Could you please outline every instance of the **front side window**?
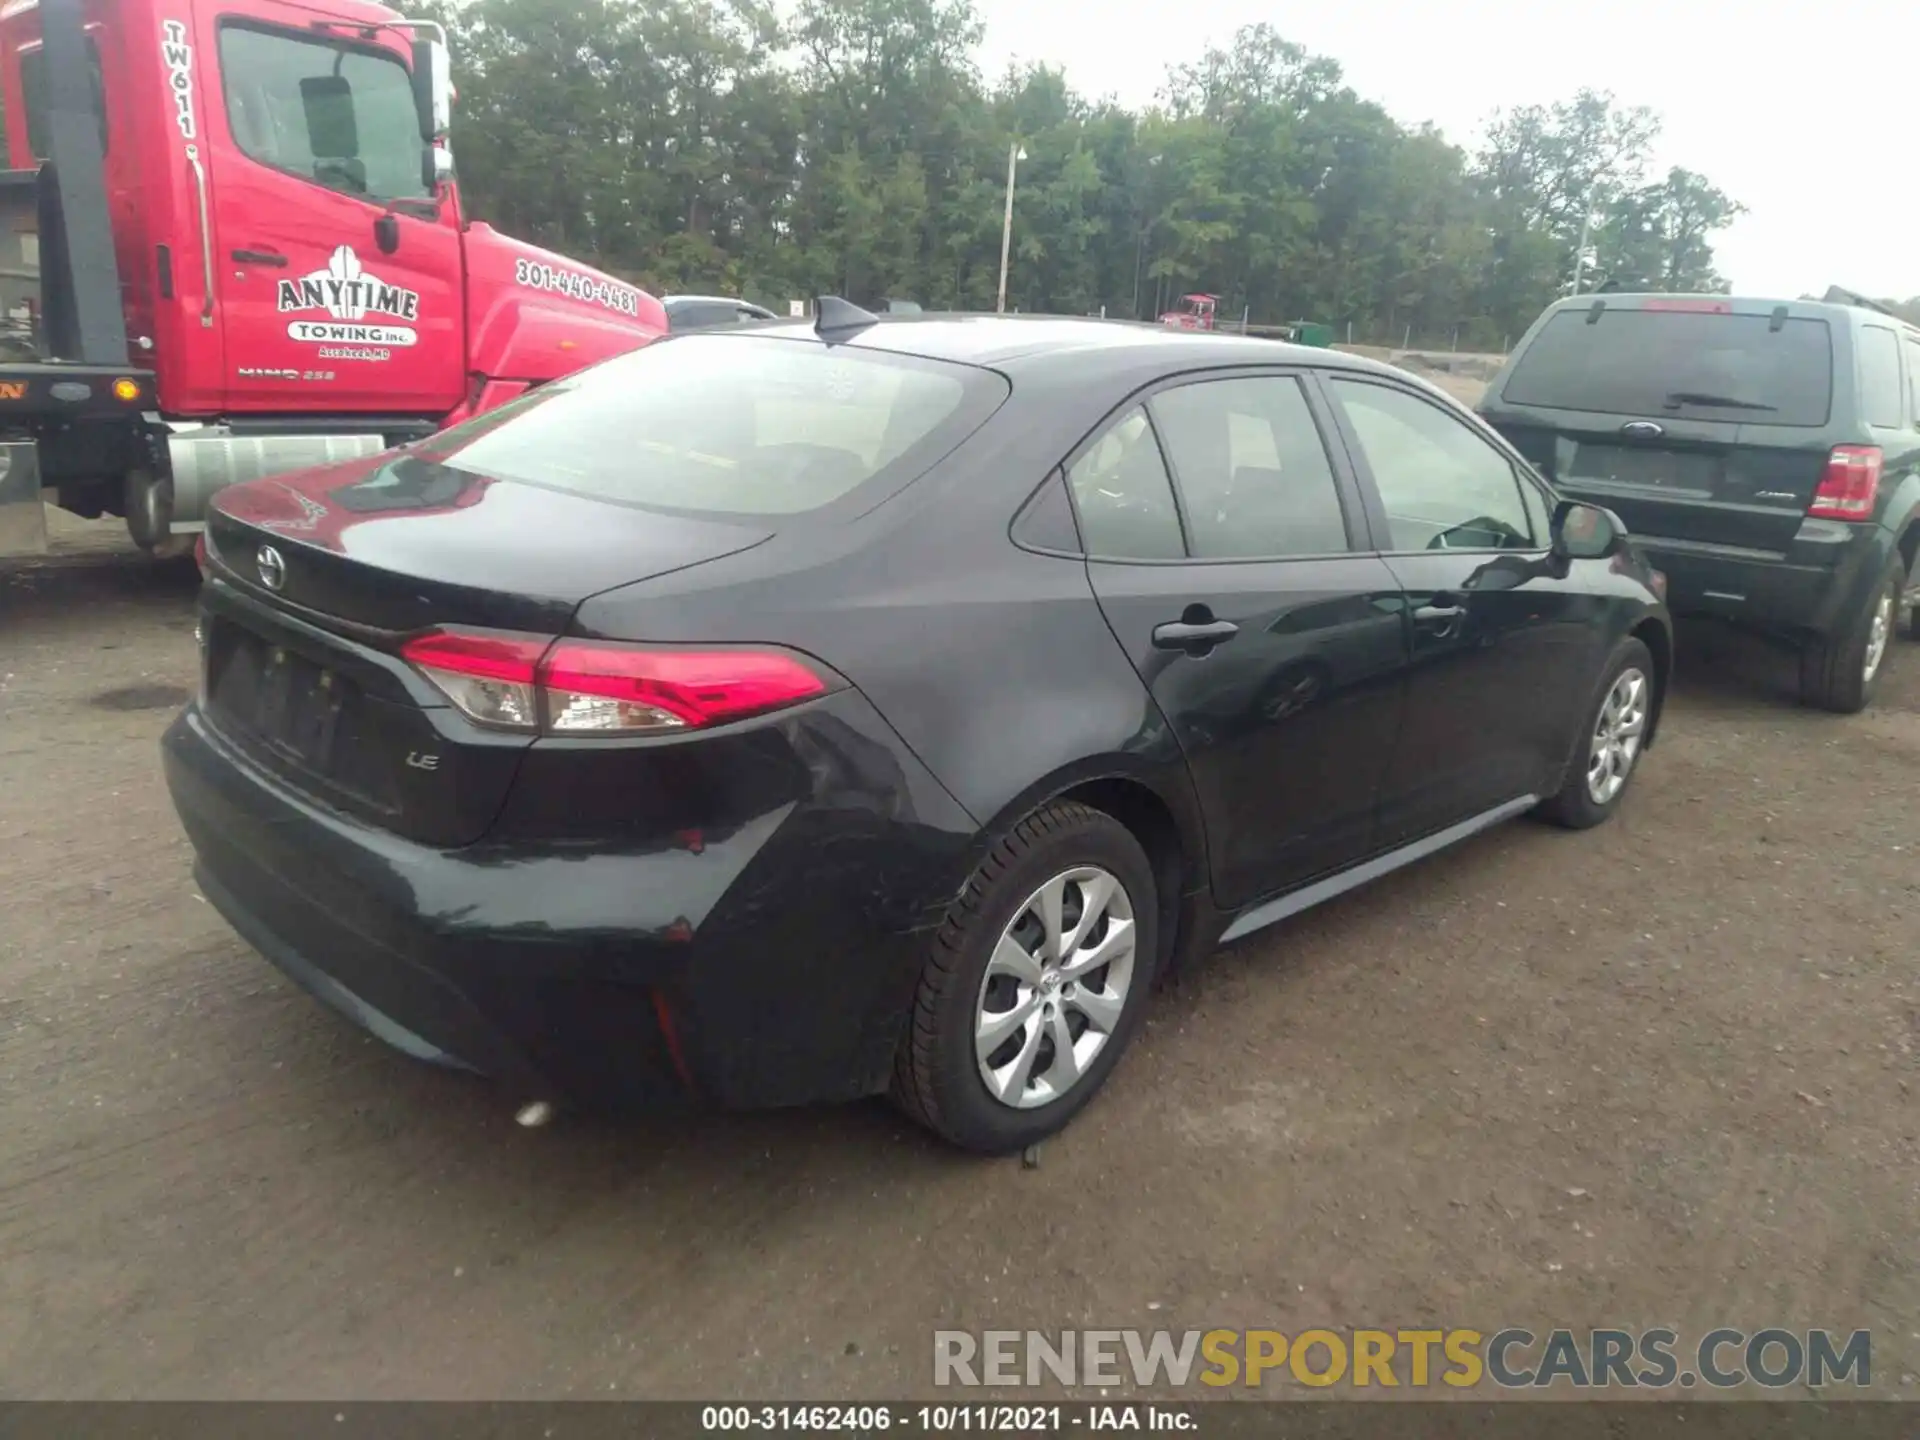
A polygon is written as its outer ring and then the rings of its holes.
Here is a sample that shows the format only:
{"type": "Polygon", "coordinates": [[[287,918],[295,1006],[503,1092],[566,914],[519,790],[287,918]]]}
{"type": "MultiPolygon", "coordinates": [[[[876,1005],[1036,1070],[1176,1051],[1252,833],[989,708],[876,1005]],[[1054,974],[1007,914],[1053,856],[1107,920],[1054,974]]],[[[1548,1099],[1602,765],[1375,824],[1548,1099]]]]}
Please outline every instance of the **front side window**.
{"type": "Polygon", "coordinates": [[[1125,559],[1180,559],[1186,554],[1178,511],[1157,439],[1144,409],[1136,407],[1115,422],[1069,467],[1068,474],[1083,543],[1089,556],[1125,559]]]}
{"type": "Polygon", "coordinates": [[[409,72],[394,54],[348,46],[328,39],[301,37],[239,25],[224,25],[220,31],[219,50],[228,121],[236,143],[251,159],[337,191],[375,201],[427,198],[432,194],[422,174],[423,141],[409,72]]]}
{"type": "Polygon", "coordinates": [[[1196,382],[1163,391],[1149,401],[1184,503],[1192,554],[1195,559],[1230,559],[1322,555],[1347,551],[1348,540],[1334,473],[1298,380],[1290,377],[1262,376],[1196,382]]]}
{"type": "Polygon", "coordinates": [[[1408,393],[1380,385],[1335,378],[1330,385],[1359,442],[1381,498],[1390,527],[1390,548],[1397,552],[1449,549],[1529,549],[1535,546],[1534,528],[1511,461],[1461,420],[1408,393]]]}

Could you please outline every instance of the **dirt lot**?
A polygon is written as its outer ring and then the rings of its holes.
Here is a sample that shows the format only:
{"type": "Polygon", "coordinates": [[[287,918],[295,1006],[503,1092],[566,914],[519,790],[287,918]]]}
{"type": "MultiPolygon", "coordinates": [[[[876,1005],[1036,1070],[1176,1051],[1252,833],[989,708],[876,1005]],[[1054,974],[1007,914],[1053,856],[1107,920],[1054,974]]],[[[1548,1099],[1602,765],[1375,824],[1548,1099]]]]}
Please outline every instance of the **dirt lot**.
{"type": "Polygon", "coordinates": [[[946,1154],[877,1104],[844,1110],[517,1131],[495,1090],[390,1054],[282,982],[196,897],[157,767],[156,740],[193,679],[192,572],[97,555],[0,574],[0,1304],[0,1394],[54,1397],[890,1396],[928,1394],[934,1327],[1477,1325],[1872,1328],[1875,1392],[1920,1395],[1920,1004],[1912,776],[1920,756],[1920,652],[1899,653],[1878,710],[1843,721],[1783,705],[1788,665],[1714,632],[1684,634],[1686,677],[1659,744],[1618,822],[1578,837],[1519,822],[1221,954],[1167,992],[1108,1092],[1032,1169],[946,1154]]]}

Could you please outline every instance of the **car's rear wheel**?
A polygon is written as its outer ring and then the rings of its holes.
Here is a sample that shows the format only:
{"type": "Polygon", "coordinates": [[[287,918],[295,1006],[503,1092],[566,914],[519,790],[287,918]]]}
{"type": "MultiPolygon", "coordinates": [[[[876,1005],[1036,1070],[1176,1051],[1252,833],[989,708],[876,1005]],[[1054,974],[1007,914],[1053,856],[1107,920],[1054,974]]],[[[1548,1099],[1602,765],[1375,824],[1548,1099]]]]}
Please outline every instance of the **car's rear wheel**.
{"type": "Polygon", "coordinates": [[[1870,703],[1883,670],[1898,624],[1906,578],[1905,565],[1897,552],[1888,558],[1878,584],[1866,602],[1841,630],[1832,635],[1810,638],[1803,646],[1800,658],[1800,683],[1803,702],[1841,714],[1858,713],[1870,703]]]}
{"type": "Polygon", "coordinates": [[[1053,802],[1026,818],[990,850],[950,909],[932,943],[896,1066],[893,1097],[910,1115],[958,1146],[992,1154],[1018,1150],[1056,1133],[1092,1098],[1117,1062],[1141,1017],[1156,967],[1158,900],[1152,866],[1134,835],[1112,817],[1076,802],[1053,802]]]}
{"type": "Polygon", "coordinates": [[[1618,807],[1638,766],[1655,715],[1657,672],[1646,644],[1630,637],[1615,648],[1590,705],[1583,710],[1583,722],[1560,791],[1538,807],[1540,816],[1567,828],[1586,829],[1603,822],[1618,807]]]}

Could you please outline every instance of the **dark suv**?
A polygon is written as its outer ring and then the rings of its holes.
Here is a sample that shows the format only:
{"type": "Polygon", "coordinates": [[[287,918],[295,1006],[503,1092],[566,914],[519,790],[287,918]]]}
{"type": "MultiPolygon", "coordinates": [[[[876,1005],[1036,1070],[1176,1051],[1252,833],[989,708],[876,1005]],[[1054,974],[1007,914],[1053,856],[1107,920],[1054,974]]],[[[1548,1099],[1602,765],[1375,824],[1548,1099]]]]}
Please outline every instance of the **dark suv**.
{"type": "Polygon", "coordinates": [[[1480,412],[1567,495],[1614,510],[1667,579],[1673,613],[1720,615],[1790,639],[1799,649],[1802,699],[1839,712],[1857,712],[1870,701],[1890,641],[1914,597],[1909,588],[1920,531],[1920,329],[1866,303],[1837,303],[1823,302],[1642,294],[1576,297],[1553,305],[1532,325],[1486,393],[1480,412]]]}

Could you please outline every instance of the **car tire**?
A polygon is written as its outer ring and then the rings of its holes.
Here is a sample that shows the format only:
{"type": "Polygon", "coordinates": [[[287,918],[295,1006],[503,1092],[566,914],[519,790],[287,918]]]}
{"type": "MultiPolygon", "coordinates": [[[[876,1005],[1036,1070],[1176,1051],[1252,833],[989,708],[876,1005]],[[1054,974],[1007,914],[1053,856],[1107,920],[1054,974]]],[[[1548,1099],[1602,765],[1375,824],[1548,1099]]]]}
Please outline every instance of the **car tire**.
{"type": "Polygon", "coordinates": [[[988,852],[948,910],[926,957],[908,1029],[898,1052],[891,1095],[907,1114],[957,1146],[990,1155],[1021,1150],[1060,1131],[1101,1087],[1140,1022],[1157,966],[1159,904],[1153,866],[1132,833],[1109,815],[1078,803],[1056,801],[1027,816],[988,852]],[[1060,899],[1053,941],[1047,941],[1047,897],[1057,885],[1060,899]],[[1077,939],[1065,961],[1046,958],[1077,939]],[[1079,926],[1095,903],[1102,907],[1090,926],[1079,926]],[[1105,955],[1098,967],[1075,967],[1105,955]],[[1131,935],[1131,951],[1116,937],[1131,935]]]}
{"type": "Polygon", "coordinates": [[[1580,728],[1574,740],[1561,789],[1536,809],[1540,817],[1567,829],[1587,829],[1602,823],[1619,807],[1637,770],[1659,701],[1658,674],[1648,647],[1637,638],[1627,638],[1616,647],[1587,706],[1583,707],[1580,728]]]}
{"type": "Polygon", "coordinates": [[[1906,574],[1902,558],[1896,553],[1890,556],[1868,600],[1836,635],[1811,637],[1803,645],[1800,655],[1800,690],[1804,704],[1843,714],[1859,713],[1870,703],[1883,673],[1901,610],[1906,574]]]}

